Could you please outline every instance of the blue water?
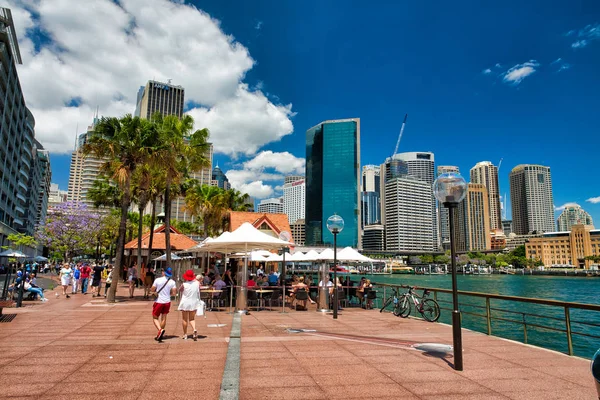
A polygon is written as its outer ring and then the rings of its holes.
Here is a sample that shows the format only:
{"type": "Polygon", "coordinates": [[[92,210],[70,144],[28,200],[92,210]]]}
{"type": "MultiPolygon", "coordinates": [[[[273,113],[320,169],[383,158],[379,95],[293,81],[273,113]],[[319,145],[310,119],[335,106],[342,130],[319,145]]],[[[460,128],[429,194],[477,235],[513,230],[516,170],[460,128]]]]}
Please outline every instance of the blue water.
{"type": "MultiPolygon", "coordinates": [[[[495,294],[583,303],[600,305],[600,278],[505,275],[458,275],[458,290],[495,294]]],[[[568,354],[567,336],[566,332],[558,332],[533,326],[532,324],[566,330],[564,308],[499,300],[491,300],[492,316],[522,322],[524,318],[527,324],[527,343],[563,352],[568,354]],[[541,315],[546,317],[539,317],[531,314],[541,315]]],[[[600,348],[600,339],[579,334],[600,336],[600,312],[571,309],[570,313],[574,355],[589,358],[600,348]]],[[[451,275],[376,275],[368,276],[373,282],[447,289],[451,289],[451,275]]],[[[468,296],[459,296],[463,327],[482,332],[487,332],[487,319],[469,314],[474,313],[486,316],[485,299],[468,296]]],[[[525,342],[524,325],[509,321],[496,320],[492,320],[492,335],[525,342]]],[[[437,299],[443,310],[440,318],[440,322],[451,323],[451,294],[438,293],[437,299]]]]}

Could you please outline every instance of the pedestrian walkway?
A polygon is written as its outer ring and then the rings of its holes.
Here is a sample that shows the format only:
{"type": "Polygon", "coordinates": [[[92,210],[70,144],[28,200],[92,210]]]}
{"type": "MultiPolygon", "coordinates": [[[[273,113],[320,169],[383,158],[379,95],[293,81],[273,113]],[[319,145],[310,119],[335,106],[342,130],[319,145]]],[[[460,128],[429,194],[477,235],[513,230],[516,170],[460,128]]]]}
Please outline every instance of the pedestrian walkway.
{"type": "MultiPolygon", "coordinates": [[[[451,327],[412,319],[403,319],[373,310],[352,309],[343,311],[336,321],[329,315],[315,312],[275,311],[252,312],[241,317],[239,399],[333,399],[337,398],[386,399],[597,399],[589,369],[589,361],[469,331],[464,331],[464,372],[453,371],[451,355],[415,350],[419,343],[452,344],[451,327]]],[[[0,370],[0,398],[97,399],[201,398],[218,400],[224,372],[233,317],[226,312],[209,312],[206,319],[198,319],[198,332],[207,337],[196,342],[181,339],[182,330],[179,312],[172,311],[168,320],[166,339],[162,344],[153,340],[155,333],[150,314],[152,302],[141,300],[141,288],[138,297],[109,305],[102,300],[78,294],[69,299],[57,298],[51,293],[49,302],[17,310],[11,308],[5,312],[19,314],[12,322],[0,324],[0,352],[3,361],[0,370]]],[[[126,294],[125,286],[118,293],[126,294]]]]}

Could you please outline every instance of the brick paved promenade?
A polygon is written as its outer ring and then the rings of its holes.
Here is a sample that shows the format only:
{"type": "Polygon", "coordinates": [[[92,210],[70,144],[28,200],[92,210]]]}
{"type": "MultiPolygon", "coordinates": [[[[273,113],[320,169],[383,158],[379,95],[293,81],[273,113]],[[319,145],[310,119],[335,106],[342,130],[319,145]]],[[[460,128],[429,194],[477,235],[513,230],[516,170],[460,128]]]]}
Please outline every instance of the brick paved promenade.
{"type": "MultiPolygon", "coordinates": [[[[285,313],[264,311],[241,317],[241,350],[239,399],[332,399],[336,398],[389,399],[597,399],[589,369],[589,361],[464,330],[464,372],[455,372],[451,366],[453,358],[427,354],[412,348],[412,344],[429,342],[451,344],[451,327],[411,319],[405,320],[371,310],[352,309],[342,313],[337,321],[313,311],[285,313]],[[314,332],[290,333],[287,328],[316,330],[314,332]]],[[[209,312],[207,318],[198,320],[199,333],[208,337],[197,341],[183,340],[179,313],[171,312],[167,328],[167,338],[162,344],[152,340],[155,333],[150,317],[151,303],[138,298],[108,305],[102,300],[79,294],[70,299],[58,298],[51,292],[48,303],[20,309],[5,309],[5,313],[18,313],[12,322],[0,324],[0,398],[88,399],[219,399],[233,317],[225,312],[209,312]]]]}

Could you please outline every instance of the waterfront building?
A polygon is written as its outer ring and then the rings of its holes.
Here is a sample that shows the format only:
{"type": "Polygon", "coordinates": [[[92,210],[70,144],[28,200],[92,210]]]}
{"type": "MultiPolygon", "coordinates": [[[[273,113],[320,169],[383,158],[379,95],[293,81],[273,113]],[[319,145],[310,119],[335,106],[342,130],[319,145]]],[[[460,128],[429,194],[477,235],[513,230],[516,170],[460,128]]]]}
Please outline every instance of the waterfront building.
{"type": "Polygon", "coordinates": [[[520,246],[524,246],[527,242],[529,240],[533,238],[537,238],[542,236],[542,233],[537,234],[519,235],[514,234],[516,233],[512,233],[507,236],[506,241],[506,246],[504,250],[505,252],[509,252],[514,250],[520,246]]]}
{"type": "Polygon", "coordinates": [[[261,200],[258,206],[258,213],[284,214],[284,210],[283,197],[275,198],[265,199],[261,200]]]}
{"type": "Polygon", "coordinates": [[[366,191],[361,193],[361,229],[369,225],[381,223],[380,206],[380,196],[378,192],[372,191],[366,191]]]}
{"type": "Polygon", "coordinates": [[[383,225],[380,224],[366,225],[363,231],[363,250],[380,251],[385,250],[385,229],[383,225]]]}
{"type": "Polygon", "coordinates": [[[550,168],[545,166],[525,164],[516,166],[509,174],[513,226],[513,232],[519,235],[534,233],[552,232],[555,228],[554,215],[554,208],[551,175],[550,168]]]}
{"type": "Polygon", "coordinates": [[[456,209],[458,222],[456,231],[457,239],[457,251],[484,251],[492,249],[491,243],[490,224],[488,195],[487,188],[482,184],[469,183],[466,196],[456,209]]]}
{"type": "Polygon", "coordinates": [[[299,246],[304,246],[305,242],[305,220],[303,219],[299,219],[290,225],[292,237],[294,238],[294,243],[299,246]]]}
{"type": "MultiPolygon", "coordinates": [[[[387,159],[380,173],[384,175],[384,186],[387,191],[387,182],[396,176],[407,175],[425,183],[432,188],[436,175],[434,154],[430,152],[406,152],[404,153],[398,153],[387,159]]],[[[436,206],[437,201],[433,195],[432,190],[430,190],[430,196],[431,207],[429,208],[432,214],[430,221],[431,225],[429,229],[433,232],[433,236],[435,239],[434,251],[438,251],[438,230],[436,206]]],[[[382,208],[386,210],[382,214],[382,221],[387,221],[387,213],[390,208],[387,204],[388,200],[388,194],[384,193],[382,197],[382,204],[386,204],[382,208]]],[[[387,229],[387,222],[383,222],[386,224],[386,232],[389,240],[389,232],[387,229]]],[[[415,204],[415,208],[421,206],[415,204]]]]}
{"type": "Polygon", "coordinates": [[[254,227],[262,232],[278,238],[282,231],[290,233],[291,237],[290,241],[295,243],[295,239],[286,215],[281,213],[280,214],[253,212],[231,211],[228,216],[229,222],[229,231],[232,232],[246,222],[251,223],[254,227]]]}
{"type": "MultiPolygon", "coordinates": [[[[438,200],[437,205],[438,227],[439,245],[443,250],[450,250],[450,241],[449,218],[449,209],[445,207],[438,200]]],[[[445,173],[453,173],[460,174],[459,167],[455,166],[437,166],[437,174],[438,176],[445,173]]]]}
{"type": "Polygon", "coordinates": [[[512,224],[512,220],[504,220],[503,219],[502,224],[503,231],[506,237],[508,237],[512,232],[513,234],[512,224]]]}
{"type": "Polygon", "coordinates": [[[572,226],[570,231],[545,233],[535,238],[530,238],[525,245],[527,259],[541,260],[546,267],[554,267],[573,266],[579,268],[588,268],[596,262],[585,258],[591,256],[600,256],[600,230],[594,230],[592,226],[579,224],[572,226]]]}
{"type": "Polygon", "coordinates": [[[48,155],[39,142],[35,140],[35,121],[33,115],[26,106],[17,71],[17,65],[22,63],[15,27],[10,9],[0,7],[0,133],[2,144],[0,151],[0,246],[8,245],[6,239],[8,235],[17,233],[34,234],[36,224],[43,222],[45,218],[49,188],[45,183],[51,179],[51,173],[48,155]]]}
{"type": "Polygon", "coordinates": [[[299,181],[304,181],[305,179],[305,177],[301,175],[289,175],[284,177],[284,185],[286,184],[290,184],[299,181]]]}
{"type": "Polygon", "coordinates": [[[159,112],[164,116],[171,115],[175,115],[180,118],[183,116],[184,100],[185,89],[181,86],[173,85],[169,83],[165,83],[152,80],[149,80],[145,87],[140,87],[137,97],[138,99],[135,114],[145,119],[149,119],[155,112],[159,112]]]}
{"type": "Polygon", "coordinates": [[[432,211],[434,204],[431,200],[432,188],[428,183],[413,176],[402,175],[393,178],[386,182],[385,187],[386,200],[385,205],[385,249],[399,251],[421,251],[432,252],[437,250],[437,238],[432,228],[434,215],[432,211]]]}
{"type": "Polygon", "coordinates": [[[231,187],[230,185],[227,177],[217,164],[215,168],[213,169],[212,174],[212,183],[213,185],[225,190],[229,190],[231,187]]]}
{"type": "Polygon", "coordinates": [[[333,235],[327,230],[326,221],[332,214],[339,214],[346,222],[343,231],[337,235],[338,246],[342,247],[349,246],[360,249],[361,230],[360,219],[360,118],[333,120],[323,122],[307,130],[306,139],[306,246],[333,245],[333,235]]]}
{"type": "MultiPolygon", "coordinates": [[[[306,184],[304,179],[289,179],[286,176],[283,188],[283,213],[288,215],[288,220],[291,225],[298,220],[304,220],[305,218],[306,184]]],[[[299,178],[295,176],[292,178],[299,178]]]]}
{"type": "Polygon", "coordinates": [[[481,184],[486,187],[488,193],[489,199],[490,230],[494,231],[502,229],[502,216],[498,178],[498,168],[489,161],[483,161],[476,164],[470,171],[470,183],[481,184]]]}
{"type": "Polygon", "coordinates": [[[557,231],[570,231],[573,225],[589,225],[593,226],[593,221],[591,216],[578,205],[572,205],[565,208],[557,220],[557,231]]]}
{"type": "Polygon", "coordinates": [[[491,249],[492,251],[497,250],[502,250],[506,248],[506,246],[507,238],[503,231],[499,230],[494,230],[496,231],[491,231],[490,238],[491,245],[491,249]]]}

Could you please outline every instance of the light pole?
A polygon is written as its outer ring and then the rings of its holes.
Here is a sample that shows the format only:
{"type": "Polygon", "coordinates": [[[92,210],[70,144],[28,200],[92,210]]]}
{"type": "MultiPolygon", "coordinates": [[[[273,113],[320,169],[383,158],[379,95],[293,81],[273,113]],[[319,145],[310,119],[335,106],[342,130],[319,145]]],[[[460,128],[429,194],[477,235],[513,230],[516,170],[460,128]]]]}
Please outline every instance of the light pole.
{"type": "Polygon", "coordinates": [[[467,190],[467,185],[464,179],[460,174],[454,173],[444,173],[439,176],[434,183],[433,189],[436,198],[448,209],[450,234],[451,259],[452,273],[452,290],[453,308],[452,319],[453,337],[454,359],[454,369],[462,372],[463,368],[462,339],[461,328],[461,316],[458,308],[457,277],[456,264],[455,229],[455,212],[458,205],[465,197],[467,190]]]}
{"type": "Polygon", "coordinates": [[[329,231],[333,234],[334,240],[334,269],[333,296],[334,300],[333,309],[333,318],[337,320],[338,314],[338,298],[337,275],[337,234],[343,230],[344,226],[344,221],[342,217],[336,214],[334,214],[328,218],[326,223],[329,231]]]}

